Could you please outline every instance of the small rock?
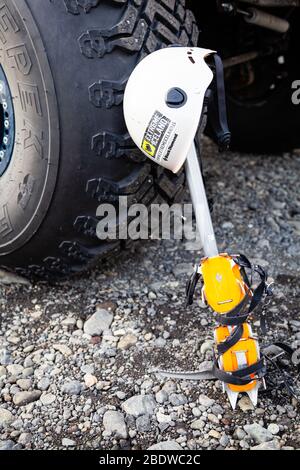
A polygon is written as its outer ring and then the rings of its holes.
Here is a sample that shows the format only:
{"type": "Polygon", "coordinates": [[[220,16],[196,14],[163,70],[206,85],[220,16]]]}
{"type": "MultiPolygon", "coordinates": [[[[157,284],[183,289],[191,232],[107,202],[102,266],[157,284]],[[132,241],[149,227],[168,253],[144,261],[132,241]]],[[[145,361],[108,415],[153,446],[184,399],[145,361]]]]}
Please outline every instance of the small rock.
{"type": "Polygon", "coordinates": [[[254,410],[254,407],[251,401],[248,396],[244,396],[238,401],[238,405],[239,407],[243,412],[250,411],[254,410]]]}
{"type": "Polygon", "coordinates": [[[4,408],[0,408],[0,429],[1,427],[5,428],[9,426],[14,421],[14,417],[12,413],[8,410],[4,408]]]}
{"type": "Polygon", "coordinates": [[[82,389],[82,384],[78,381],[67,381],[69,382],[65,382],[62,387],[62,392],[69,395],[78,395],[81,393],[82,389]]]}
{"type": "Polygon", "coordinates": [[[145,414],[152,415],[156,407],[156,403],[154,399],[151,395],[135,395],[125,401],[122,405],[123,410],[128,414],[133,416],[138,417],[145,414]]]}
{"type": "Polygon", "coordinates": [[[62,446],[65,447],[72,447],[76,446],[76,442],[75,441],[68,438],[63,438],[62,441],[62,446]]]}
{"type": "Polygon", "coordinates": [[[215,424],[219,424],[219,420],[218,417],[211,413],[210,412],[207,416],[208,420],[213,423],[215,424]]]}
{"type": "Polygon", "coordinates": [[[9,374],[14,376],[18,376],[22,375],[22,374],[24,367],[22,365],[18,364],[12,364],[7,366],[7,370],[9,374]]]}
{"type": "Polygon", "coordinates": [[[172,450],[176,451],[177,450],[181,450],[182,452],[182,447],[175,441],[165,441],[158,443],[151,446],[146,450],[169,450],[173,451],[172,450]]]}
{"type": "Polygon", "coordinates": [[[37,385],[38,389],[44,391],[45,391],[49,388],[50,384],[50,380],[48,378],[44,377],[40,379],[37,385]]]}
{"type": "Polygon", "coordinates": [[[209,436],[215,439],[220,439],[221,436],[219,432],[215,430],[210,430],[209,432],[209,436]]]}
{"type": "Polygon", "coordinates": [[[25,446],[31,442],[33,437],[32,434],[24,432],[25,433],[21,433],[18,440],[18,443],[24,446],[25,446]]]}
{"type": "Polygon", "coordinates": [[[72,355],[72,351],[67,345],[61,344],[55,344],[54,343],[53,348],[58,351],[62,354],[67,357],[71,355],[72,355]]]}
{"type": "Polygon", "coordinates": [[[170,394],[169,399],[170,403],[174,406],[178,406],[183,405],[187,403],[187,399],[184,394],[180,394],[172,393],[174,394],[170,394]]]}
{"type": "Polygon", "coordinates": [[[117,398],[121,400],[124,400],[126,397],[126,393],[122,391],[117,391],[116,394],[117,398]]]}
{"type": "Polygon", "coordinates": [[[16,406],[23,406],[36,401],[40,398],[41,394],[41,392],[37,390],[33,390],[35,391],[24,391],[16,393],[13,398],[13,401],[16,406]]]}
{"type": "Polygon", "coordinates": [[[150,420],[149,415],[141,415],[143,416],[139,416],[136,420],[136,428],[138,432],[146,432],[150,431],[151,427],[151,423],[150,420]]]}
{"type": "Polygon", "coordinates": [[[17,384],[21,389],[26,391],[29,390],[32,384],[32,381],[29,379],[19,379],[18,381],[17,379],[17,384]]]}
{"type": "Polygon", "coordinates": [[[111,324],[113,319],[113,315],[106,310],[102,309],[99,309],[85,322],[84,327],[84,331],[85,333],[90,335],[91,336],[97,336],[101,335],[103,331],[108,330],[111,324]]]}
{"type": "Polygon", "coordinates": [[[276,440],[271,440],[273,441],[264,442],[258,445],[251,447],[251,450],[280,450],[280,446],[278,441],[276,440]]]}
{"type": "Polygon", "coordinates": [[[0,366],[0,378],[6,376],[6,368],[4,366],[0,366]]]}
{"type": "Polygon", "coordinates": [[[40,397],[40,400],[44,406],[46,406],[50,405],[56,401],[56,396],[53,394],[45,394],[40,397]]]}
{"type": "Polygon", "coordinates": [[[106,431],[110,433],[114,434],[115,437],[122,439],[127,439],[128,435],[127,429],[123,414],[121,412],[117,411],[109,410],[104,415],[103,419],[103,423],[105,430],[106,431]]]}
{"type": "Polygon", "coordinates": [[[208,408],[212,406],[215,402],[215,400],[208,397],[208,396],[201,394],[199,397],[199,403],[206,408],[208,408]]]}
{"type": "Polygon", "coordinates": [[[205,422],[201,419],[200,419],[193,421],[191,424],[191,429],[196,430],[202,430],[205,425],[205,422]]]}
{"type": "Polygon", "coordinates": [[[212,340],[208,340],[203,343],[202,344],[200,348],[200,353],[204,355],[207,351],[212,351],[214,347],[214,341],[212,340]]]}
{"type": "Polygon", "coordinates": [[[126,350],[132,347],[133,346],[137,343],[137,338],[135,335],[131,334],[127,334],[120,339],[118,343],[118,348],[124,350],[126,350]]]}
{"type": "Polygon", "coordinates": [[[168,395],[165,390],[159,390],[156,394],[155,396],[157,403],[161,404],[165,403],[168,399],[168,395]]]}
{"type": "Polygon", "coordinates": [[[158,413],[157,411],[156,417],[158,422],[161,423],[170,423],[172,420],[170,415],[166,415],[163,413],[159,411],[158,413]]]}
{"type": "Polygon", "coordinates": [[[220,445],[225,448],[230,443],[230,439],[229,438],[226,434],[224,435],[220,438],[220,445]]]}
{"type": "Polygon", "coordinates": [[[269,428],[267,428],[270,433],[274,435],[278,434],[280,429],[279,430],[279,426],[275,423],[271,423],[268,427],[269,428]]]}
{"type": "Polygon", "coordinates": [[[0,365],[6,366],[10,364],[11,364],[12,360],[10,353],[5,349],[1,349],[0,352],[0,365]]]}
{"type": "Polygon", "coordinates": [[[260,444],[265,442],[270,441],[274,438],[273,437],[272,433],[260,425],[256,423],[252,423],[254,424],[246,425],[244,426],[244,430],[258,443],[260,444]]]}
{"type": "Polygon", "coordinates": [[[89,373],[88,373],[84,375],[84,379],[85,385],[89,388],[93,387],[97,382],[97,378],[93,375],[89,373]]]}
{"type": "Polygon", "coordinates": [[[5,441],[0,441],[0,451],[8,450],[12,450],[15,445],[15,443],[11,440],[3,440],[5,441]]]}

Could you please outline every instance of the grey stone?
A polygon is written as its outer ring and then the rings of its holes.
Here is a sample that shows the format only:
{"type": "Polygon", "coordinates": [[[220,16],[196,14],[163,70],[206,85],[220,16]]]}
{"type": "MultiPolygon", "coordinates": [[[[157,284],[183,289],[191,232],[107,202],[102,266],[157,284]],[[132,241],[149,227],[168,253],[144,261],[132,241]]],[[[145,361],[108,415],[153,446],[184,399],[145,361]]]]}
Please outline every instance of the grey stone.
{"type": "Polygon", "coordinates": [[[72,447],[76,446],[76,442],[75,441],[68,438],[63,438],[62,441],[62,446],[65,447],[72,447]]]}
{"type": "Polygon", "coordinates": [[[279,430],[279,426],[275,423],[270,423],[272,424],[269,424],[268,428],[267,428],[269,432],[274,435],[278,434],[280,429],[279,430]]]}
{"type": "Polygon", "coordinates": [[[147,432],[151,430],[151,422],[149,416],[150,415],[140,415],[136,420],[136,428],[138,432],[147,432]]]}
{"type": "Polygon", "coordinates": [[[6,409],[1,407],[0,410],[0,429],[1,427],[5,428],[9,426],[14,420],[14,416],[13,415],[10,411],[6,409]]]}
{"type": "Polygon", "coordinates": [[[8,450],[12,450],[15,445],[15,443],[11,440],[2,440],[4,441],[0,441],[0,451],[8,450]]]}
{"type": "Polygon", "coordinates": [[[273,441],[264,442],[258,445],[251,447],[251,450],[280,450],[280,446],[278,441],[276,440],[271,440],[273,441]]]}
{"type": "Polygon", "coordinates": [[[20,434],[18,441],[18,443],[24,446],[25,446],[31,442],[33,438],[32,434],[24,432],[20,434]]]}
{"type": "Polygon", "coordinates": [[[246,425],[245,424],[244,429],[258,444],[273,440],[273,436],[271,432],[257,423],[252,423],[254,424],[246,425]]]}
{"type": "Polygon", "coordinates": [[[122,413],[118,411],[108,410],[104,415],[103,419],[103,423],[105,430],[106,431],[113,434],[116,437],[122,439],[126,439],[128,436],[127,427],[122,413]]]}
{"type": "Polygon", "coordinates": [[[18,364],[12,364],[7,366],[7,370],[9,374],[14,376],[18,376],[22,375],[22,374],[24,367],[22,365],[18,364]]]}
{"type": "Polygon", "coordinates": [[[174,406],[178,406],[183,405],[187,403],[187,399],[185,395],[181,394],[173,393],[174,394],[170,394],[169,399],[170,403],[174,406]]]}
{"type": "Polygon", "coordinates": [[[156,394],[155,396],[157,403],[162,404],[168,401],[168,395],[166,391],[164,390],[159,390],[156,394]]]}
{"type": "Polygon", "coordinates": [[[70,395],[79,395],[82,391],[83,386],[79,381],[73,380],[75,381],[68,381],[64,383],[61,389],[63,393],[70,395]]]}
{"type": "Polygon", "coordinates": [[[175,441],[165,441],[158,443],[151,446],[146,450],[172,450],[176,451],[177,450],[181,450],[182,452],[182,447],[175,441]]]}
{"type": "Polygon", "coordinates": [[[106,310],[102,309],[99,309],[85,322],[84,327],[84,332],[92,336],[97,336],[102,335],[103,331],[108,330],[111,324],[113,319],[113,315],[106,310]]]}
{"type": "Polygon", "coordinates": [[[33,390],[35,391],[24,391],[16,393],[13,398],[13,401],[16,406],[23,406],[36,401],[40,398],[41,394],[41,392],[37,390],[33,390]]]}
{"type": "Polygon", "coordinates": [[[156,403],[154,399],[151,395],[135,395],[125,401],[122,405],[123,410],[128,414],[137,417],[146,414],[152,415],[156,407],[156,403]]]}
{"type": "Polygon", "coordinates": [[[50,386],[50,382],[49,378],[45,377],[44,377],[40,379],[37,385],[37,388],[42,391],[46,391],[49,387],[50,386]]]}
{"type": "Polygon", "coordinates": [[[0,365],[6,366],[12,363],[12,359],[10,353],[5,349],[1,349],[0,352],[0,365]]]}
{"type": "Polygon", "coordinates": [[[225,448],[230,442],[230,441],[229,437],[225,434],[226,435],[221,436],[220,441],[220,445],[225,448]]]}
{"type": "Polygon", "coordinates": [[[53,394],[45,394],[40,397],[40,400],[44,406],[48,406],[52,404],[56,401],[56,396],[53,394]]]}
{"type": "Polygon", "coordinates": [[[199,397],[199,403],[206,408],[208,408],[212,406],[215,402],[215,400],[210,398],[207,396],[203,394],[202,393],[199,397]]]}

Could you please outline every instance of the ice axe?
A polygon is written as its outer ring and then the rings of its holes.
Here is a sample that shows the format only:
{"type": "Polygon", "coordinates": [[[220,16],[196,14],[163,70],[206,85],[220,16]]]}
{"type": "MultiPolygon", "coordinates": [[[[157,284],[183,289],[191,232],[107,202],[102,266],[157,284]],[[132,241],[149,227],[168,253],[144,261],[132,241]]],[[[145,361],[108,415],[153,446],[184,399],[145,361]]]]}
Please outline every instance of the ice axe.
{"type": "MultiPolygon", "coordinates": [[[[261,267],[251,265],[247,258],[241,255],[231,256],[226,253],[219,253],[195,144],[195,137],[206,107],[210,107],[211,122],[221,150],[229,148],[230,134],[227,123],[222,62],[214,51],[200,48],[180,47],[171,47],[154,52],[141,61],[130,76],[125,92],[124,101],[124,114],[128,130],[134,142],[148,158],[176,174],[185,163],[186,175],[196,217],[196,222],[205,256],[196,267],[187,288],[188,304],[191,304],[198,279],[202,276],[203,282],[202,294],[206,302],[216,313],[219,326],[215,329],[216,355],[211,375],[221,381],[234,409],[239,392],[246,392],[255,406],[257,402],[258,384],[265,372],[264,359],[260,357],[258,342],[253,336],[248,317],[267,291],[267,276],[261,267]],[[246,271],[257,272],[261,280],[256,290],[252,289],[246,271]],[[208,61],[213,62],[210,67],[208,61]]],[[[207,371],[186,373],[165,371],[164,376],[182,378],[207,379],[207,371]]]]}

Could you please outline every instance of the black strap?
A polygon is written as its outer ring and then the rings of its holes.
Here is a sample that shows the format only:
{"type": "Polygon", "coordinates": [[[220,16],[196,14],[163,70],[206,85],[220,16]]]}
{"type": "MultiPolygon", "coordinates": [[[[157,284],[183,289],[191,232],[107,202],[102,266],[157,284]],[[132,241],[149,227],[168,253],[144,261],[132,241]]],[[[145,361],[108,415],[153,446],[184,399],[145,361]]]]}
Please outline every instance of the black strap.
{"type": "Polygon", "coordinates": [[[210,103],[208,116],[212,128],[215,134],[220,152],[227,150],[229,148],[231,140],[231,134],[229,130],[227,116],[226,103],[224,79],[224,72],[222,60],[216,53],[212,56],[214,64],[214,79],[211,86],[212,92],[212,98],[210,103]]]}
{"type": "Polygon", "coordinates": [[[222,355],[231,348],[242,338],[243,334],[243,327],[244,326],[240,325],[238,327],[234,329],[231,335],[226,338],[226,340],[221,343],[217,345],[217,351],[219,356],[222,355]]]}
{"type": "Polygon", "coordinates": [[[255,380],[264,376],[266,371],[265,363],[262,357],[260,360],[253,364],[244,368],[231,372],[226,372],[219,368],[217,360],[214,361],[213,370],[215,377],[223,382],[228,384],[241,386],[242,385],[246,385],[255,380]],[[251,375],[255,375],[255,377],[251,377],[251,375]]]}

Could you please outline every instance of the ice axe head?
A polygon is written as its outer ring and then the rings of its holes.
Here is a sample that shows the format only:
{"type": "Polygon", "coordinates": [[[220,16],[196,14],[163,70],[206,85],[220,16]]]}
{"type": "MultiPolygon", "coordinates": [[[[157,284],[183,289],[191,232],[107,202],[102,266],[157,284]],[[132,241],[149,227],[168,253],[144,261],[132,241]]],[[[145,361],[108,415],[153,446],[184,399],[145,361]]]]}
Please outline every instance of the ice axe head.
{"type": "Polygon", "coordinates": [[[196,135],[203,108],[205,94],[213,79],[213,73],[205,61],[205,57],[214,51],[200,48],[178,47],[171,47],[156,51],[145,58],[139,63],[132,73],[127,84],[124,97],[124,114],[128,131],[138,148],[153,161],[175,173],[179,171],[184,163],[196,135]]]}

